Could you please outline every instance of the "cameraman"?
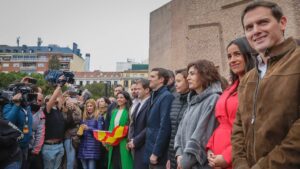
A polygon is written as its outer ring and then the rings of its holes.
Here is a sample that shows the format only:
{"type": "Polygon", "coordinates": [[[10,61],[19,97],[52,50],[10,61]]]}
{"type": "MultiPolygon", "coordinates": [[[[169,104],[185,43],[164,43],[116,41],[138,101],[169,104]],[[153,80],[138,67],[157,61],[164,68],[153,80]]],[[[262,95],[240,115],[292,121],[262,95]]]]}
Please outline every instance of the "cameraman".
{"type": "Polygon", "coordinates": [[[45,98],[46,106],[44,110],[46,119],[45,124],[46,129],[45,132],[45,138],[44,145],[42,149],[43,158],[44,162],[44,168],[47,169],[58,169],[62,161],[62,158],[64,154],[64,149],[63,142],[65,130],[65,123],[61,108],[62,108],[62,91],[61,87],[65,84],[60,84],[59,86],[58,84],[53,94],[50,98],[46,99],[45,98]]]}
{"type": "Polygon", "coordinates": [[[22,100],[22,93],[18,93],[12,97],[12,102],[7,104],[3,107],[3,117],[11,122],[17,126],[19,130],[23,131],[24,137],[19,141],[19,145],[22,151],[22,155],[23,159],[22,164],[22,168],[26,168],[27,166],[27,162],[29,143],[31,138],[32,132],[32,122],[33,120],[31,111],[30,106],[25,103],[22,100]]]}

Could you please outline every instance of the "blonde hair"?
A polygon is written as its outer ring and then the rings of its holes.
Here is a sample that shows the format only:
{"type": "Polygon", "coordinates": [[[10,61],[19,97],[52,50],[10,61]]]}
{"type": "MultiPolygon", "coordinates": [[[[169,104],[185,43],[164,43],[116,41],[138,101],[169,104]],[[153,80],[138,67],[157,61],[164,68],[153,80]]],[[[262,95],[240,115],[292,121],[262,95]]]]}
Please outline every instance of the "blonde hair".
{"type": "Polygon", "coordinates": [[[106,99],[102,97],[98,99],[97,98],[96,105],[97,103],[97,108],[100,114],[106,114],[108,109],[108,104],[105,100],[106,99]],[[100,99],[104,99],[105,104],[104,106],[100,106],[100,99]]]}
{"type": "Polygon", "coordinates": [[[84,107],[83,120],[84,121],[88,118],[87,109],[87,104],[90,104],[88,103],[92,104],[92,105],[94,108],[93,114],[91,114],[95,117],[93,117],[96,121],[98,118],[99,114],[97,109],[96,102],[94,99],[90,99],[88,100],[87,100],[84,107]]]}

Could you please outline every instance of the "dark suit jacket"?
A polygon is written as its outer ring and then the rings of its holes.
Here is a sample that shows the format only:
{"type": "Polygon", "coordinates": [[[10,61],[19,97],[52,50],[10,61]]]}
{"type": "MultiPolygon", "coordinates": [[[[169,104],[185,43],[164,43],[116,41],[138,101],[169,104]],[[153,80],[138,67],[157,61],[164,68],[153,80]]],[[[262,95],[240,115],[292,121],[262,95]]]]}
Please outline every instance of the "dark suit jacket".
{"type": "Polygon", "coordinates": [[[173,101],[174,97],[168,90],[166,86],[162,86],[158,91],[153,92],[151,97],[150,104],[150,108],[148,112],[147,119],[146,139],[146,143],[144,158],[144,163],[150,164],[150,158],[151,154],[158,156],[158,165],[165,165],[167,161],[167,154],[170,137],[171,133],[170,114],[170,110],[172,101],[173,101]]]}
{"type": "Polygon", "coordinates": [[[143,161],[144,152],[145,148],[146,130],[147,114],[149,110],[150,102],[150,97],[142,106],[138,112],[136,111],[134,111],[131,117],[132,122],[131,122],[130,126],[129,139],[133,139],[135,141],[133,141],[135,146],[134,151],[134,169],[148,169],[148,165],[145,163],[143,161]]]}

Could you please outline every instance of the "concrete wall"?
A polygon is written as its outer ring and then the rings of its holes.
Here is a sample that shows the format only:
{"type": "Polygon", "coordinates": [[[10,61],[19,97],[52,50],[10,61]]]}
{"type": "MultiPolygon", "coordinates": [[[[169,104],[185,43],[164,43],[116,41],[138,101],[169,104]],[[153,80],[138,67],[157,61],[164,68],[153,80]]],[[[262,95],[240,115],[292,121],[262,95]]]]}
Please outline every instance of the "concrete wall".
{"type": "Polygon", "coordinates": [[[84,67],[85,69],[85,61],[82,57],[76,56],[78,55],[73,54],[73,58],[70,62],[70,71],[76,71],[81,72],[85,70],[84,67]]]}
{"type": "MultiPolygon", "coordinates": [[[[243,36],[243,31],[240,19],[242,10],[253,0],[174,0],[154,11],[150,15],[150,37],[149,60],[149,68],[160,67],[164,67],[173,70],[185,67],[188,63],[197,59],[207,59],[213,61],[219,68],[221,74],[228,77],[228,68],[225,48],[230,41],[238,37],[243,36]]],[[[285,14],[288,18],[288,24],[286,32],[286,37],[293,36],[300,39],[300,0],[272,0],[281,6],[285,14]]]]}

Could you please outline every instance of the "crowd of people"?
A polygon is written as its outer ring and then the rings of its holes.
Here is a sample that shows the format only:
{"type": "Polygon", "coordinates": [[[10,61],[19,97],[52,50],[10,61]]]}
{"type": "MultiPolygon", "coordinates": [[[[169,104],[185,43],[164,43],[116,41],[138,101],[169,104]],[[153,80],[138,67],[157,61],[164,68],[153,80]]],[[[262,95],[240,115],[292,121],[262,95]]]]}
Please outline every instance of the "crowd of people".
{"type": "MultiPolygon", "coordinates": [[[[62,91],[63,84],[58,84],[52,94],[44,98],[42,90],[38,86],[34,86],[34,91],[37,96],[36,103],[28,105],[22,102],[22,93],[14,95],[11,102],[3,106],[2,111],[3,119],[0,120],[0,168],[9,169],[56,169],[60,168],[73,169],[79,168],[88,169],[233,169],[295,169],[300,168],[300,102],[300,44],[296,39],[284,37],[287,23],[287,19],[280,8],[276,3],[265,1],[256,1],[249,4],[243,11],[241,19],[245,36],[232,40],[226,48],[228,64],[230,69],[230,80],[226,81],[219,73],[213,62],[204,59],[190,62],[186,67],[173,72],[164,68],[153,68],[149,73],[149,79],[138,79],[131,84],[129,92],[125,91],[123,86],[117,85],[114,89],[114,96],[109,98],[103,97],[93,100],[92,93],[85,91],[80,95],[72,90],[62,91]],[[106,134],[103,138],[96,137],[94,132],[102,132],[106,134]]],[[[23,78],[22,83],[28,83],[28,78],[23,78]]]]}

